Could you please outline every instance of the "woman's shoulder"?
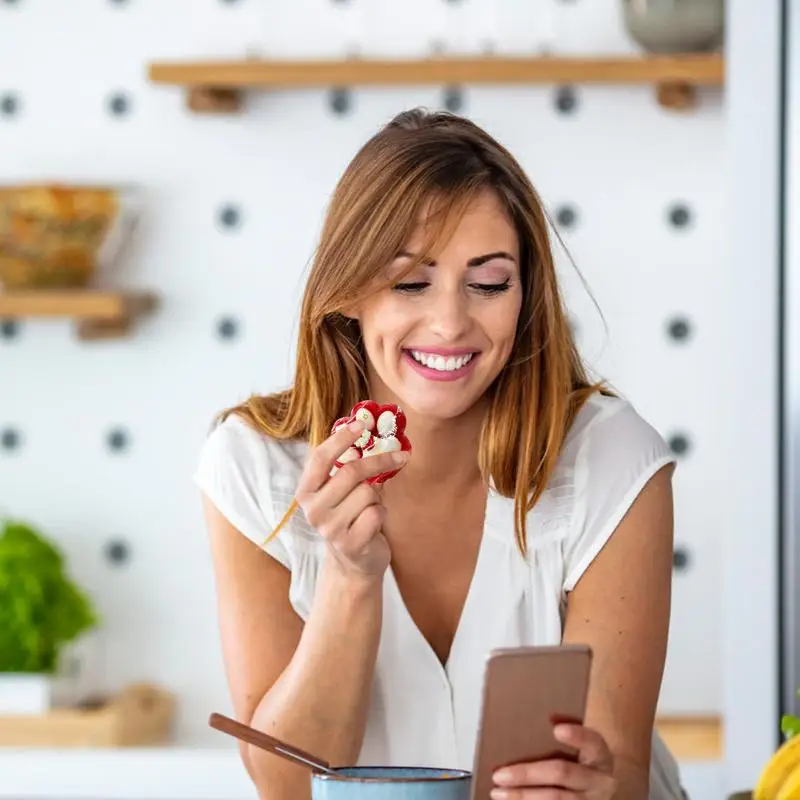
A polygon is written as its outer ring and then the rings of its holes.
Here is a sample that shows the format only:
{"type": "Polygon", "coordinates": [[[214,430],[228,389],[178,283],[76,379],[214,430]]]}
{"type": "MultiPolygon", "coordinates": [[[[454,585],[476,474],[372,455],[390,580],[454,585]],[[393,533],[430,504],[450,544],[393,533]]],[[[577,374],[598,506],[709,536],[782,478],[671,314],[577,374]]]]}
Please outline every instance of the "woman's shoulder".
{"type": "Polygon", "coordinates": [[[203,442],[193,477],[194,482],[225,517],[245,536],[272,555],[292,572],[303,571],[300,554],[310,536],[297,518],[276,538],[266,544],[266,538],[290,505],[304,466],[307,443],[298,440],[280,441],[254,428],[248,421],[232,413],[215,426],[203,442]]]}
{"type": "Polygon", "coordinates": [[[295,486],[303,470],[308,446],[303,440],[279,440],[259,430],[247,420],[234,413],[217,423],[203,442],[200,455],[200,465],[206,465],[219,469],[248,473],[257,481],[282,486],[295,486]]]}
{"type": "Polygon", "coordinates": [[[635,463],[643,459],[666,456],[671,451],[663,437],[649,420],[645,418],[629,400],[619,396],[612,396],[595,393],[588,398],[576,415],[564,441],[561,458],[562,466],[574,469],[582,466],[595,467],[591,472],[602,478],[602,472],[598,469],[604,465],[612,470],[621,468],[625,463],[635,463]]]}
{"type": "Polygon", "coordinates": [[[569,466],[572,486],[572,504],[569,536],[563,547],[565,564],[563,590],[572,591],[580,577],[614,531],[650,478],[663,467],[674,462],[675,457],[665,440],[651,423],[640,414],[631,402],[623,398],[597,395],[589,399],[576,417],[564,449],[564,456],[569,466]]]}

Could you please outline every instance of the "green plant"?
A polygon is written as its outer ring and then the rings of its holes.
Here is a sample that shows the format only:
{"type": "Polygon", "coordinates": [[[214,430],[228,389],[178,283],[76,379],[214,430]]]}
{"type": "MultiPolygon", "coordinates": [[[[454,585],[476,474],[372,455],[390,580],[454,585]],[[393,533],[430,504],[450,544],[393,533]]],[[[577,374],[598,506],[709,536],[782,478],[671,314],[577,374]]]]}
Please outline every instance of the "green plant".
{"type": "Polygon", "coordinates": [[[0,535],[0,672],[52,673],[58,670],[61,648],[97,625],[99,619],[91,600],[67,575],[62,554],[34,528],[21,522],[5,520],[0,535]]]}
{"type": "MultiPolygon", "coordinates": [[[[781,730],[785,737],[788,739],[800,734],[800,717],[789,715],[783,715],[781,722],[781,730]]],[[[797,695],[800,699],[800,690],[798,690],[797,695]]]]}

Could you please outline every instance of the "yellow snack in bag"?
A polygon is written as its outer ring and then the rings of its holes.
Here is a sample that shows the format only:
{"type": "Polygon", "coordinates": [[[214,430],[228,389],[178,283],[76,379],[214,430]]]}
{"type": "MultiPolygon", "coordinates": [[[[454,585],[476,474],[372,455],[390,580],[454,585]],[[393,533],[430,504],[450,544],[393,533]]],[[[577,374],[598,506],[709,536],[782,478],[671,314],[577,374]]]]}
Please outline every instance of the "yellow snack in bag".
{"type": "Polygon", "coordinates": [[[7,290],[48,288],[83,287],[89,283],[99,265],[109,260],[118,251],[132,220],[130,196],[125,190],[99,186],[73,186],[58,184],[0,186],[0,284],[7,290]]]}

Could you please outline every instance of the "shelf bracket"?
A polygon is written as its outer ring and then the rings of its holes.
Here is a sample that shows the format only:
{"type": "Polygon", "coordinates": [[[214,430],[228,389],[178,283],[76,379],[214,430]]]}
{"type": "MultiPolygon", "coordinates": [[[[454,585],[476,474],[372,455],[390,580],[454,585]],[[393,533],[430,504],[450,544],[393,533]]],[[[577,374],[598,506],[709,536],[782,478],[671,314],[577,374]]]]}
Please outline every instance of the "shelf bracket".
{"type": "Polygon", "coordinates": [[[240,112],[243,104],[241,91],[235,89],[206,86],[193,86],[189,88],[187,99],[187,107],[192,111],[197,113],[218,114],[227,114],[240,112]]]}
{"type": "Polygon", "coordinates": [[[76,336],[82,341],[94,341],[121,338],[125,336],[130,332],[132,325],[132,320],[130,316],[123,316],[115,319],[85,319],[77,320],[75,324],[76,336]]]}
{"type": "Polygon", "coordinates": [[[696,106],[697,99],[695,86],[687,82],[668,82],[658,84],[656,88],[656,94],[658,103],[663,107],[672,110],[681,111],[690,110],[696,106]]]}
{"type": "Polygon", "coordinates": [[[72,318],[77,338],[86,341],[120,338],[131,333],[134,323],[138,318],[155,310],[159,304],[159,297],[151,292],[130,292],[96,291],[76,289],[50,290],[37,289],[25,291],[0,292],[0,319],[39,318],[72,318]]]}

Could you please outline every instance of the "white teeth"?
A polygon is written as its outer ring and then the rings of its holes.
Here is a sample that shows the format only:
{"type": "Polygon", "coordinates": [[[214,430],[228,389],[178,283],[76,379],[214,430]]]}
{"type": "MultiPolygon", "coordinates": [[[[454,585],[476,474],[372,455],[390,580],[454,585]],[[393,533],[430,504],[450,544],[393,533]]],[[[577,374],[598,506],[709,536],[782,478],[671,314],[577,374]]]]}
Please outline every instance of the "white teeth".
{"type": "Polygon", "coordinates": [[[474,354],[468,354],[455,357],[451,356],[447,358],[443,356],[439,355],[428,354],[421,351],[411,351],[412,355],[417,362],[430,368],[440,371],[454,371],[463,367],[473,358],[474,354]]]}

